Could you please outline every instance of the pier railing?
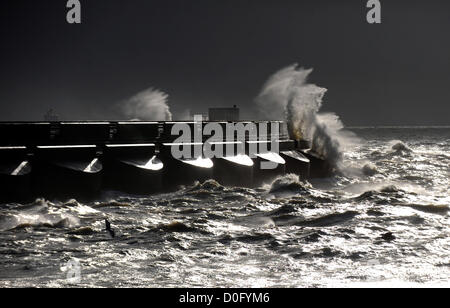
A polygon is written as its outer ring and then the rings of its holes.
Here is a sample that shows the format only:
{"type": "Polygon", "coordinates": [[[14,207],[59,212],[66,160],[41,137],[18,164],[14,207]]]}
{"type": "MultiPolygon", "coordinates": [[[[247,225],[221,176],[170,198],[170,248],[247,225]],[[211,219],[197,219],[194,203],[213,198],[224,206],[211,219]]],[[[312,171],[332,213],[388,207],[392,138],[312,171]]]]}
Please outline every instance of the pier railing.
{"type": "MultiPolygon", "coordinates": [[[[0,122],[0,147],[24,146],[28,147],[54,145],[84,145],[88,144],[99,145],[121,143],[153,143],[158,144],[174,142],[181,134],[172,134],[172,128],[178,124],[184,124],[189,126],[192,132],[190,141],[194,142],[194,132],[200,128],[201,142],[205,142],[213,136],[203,133],[206,124],[215,123],[222,127],[224,132],[223,137],[213,141],[225,141],[230,139],[226,133],[230,125],[239,124],[241,128],[254,127],[257,128],[244,131],[245,141],[254,140],[271,140],[274,133],[272,129],[276,126],[277,138],[285,141],[289,140],[284,123],[280,121],[240,122],[146,122],[120,121],[102,121],[98,122],[90,121],[76,122],[0,122]]],[[[231,139],[237,139],[237,132],[235,132],[231,139]]]]}

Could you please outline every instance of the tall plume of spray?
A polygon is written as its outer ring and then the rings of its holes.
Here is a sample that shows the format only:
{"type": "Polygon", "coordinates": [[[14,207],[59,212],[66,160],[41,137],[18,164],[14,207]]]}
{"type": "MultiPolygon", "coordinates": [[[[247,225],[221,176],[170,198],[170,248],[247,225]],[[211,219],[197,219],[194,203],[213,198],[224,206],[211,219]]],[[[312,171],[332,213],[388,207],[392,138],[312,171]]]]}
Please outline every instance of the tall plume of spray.
{"type": "Polygon", "coordinates": [[[351,133],[343,129],[344,127],[338,116],[332,113],[319,114],[319,111],[322,106],[323,98],[327,91],[327,89],[308,83],[307,80],[313,70],[301,68],[296,63],[277,72],[268,79],[256,100],[257,105],[266,118],[271,120],[282,119],[286,120],[289,132],[292,138],[299,140],[302,139],[310,141],[312,150],[323,157],[336,168],[340,168],[342,163],[343,153],[357,142],[357,138],[351,133]]]}
{"type": "Polygon", "coordinates": [[[134,120],[157,121],[172,121],[172,115],[168,103],[168,95],[160,90],[149,88],[139,93],[127,100],[122,103],[121,106],[122,112],[129,118],[134,120]]]}

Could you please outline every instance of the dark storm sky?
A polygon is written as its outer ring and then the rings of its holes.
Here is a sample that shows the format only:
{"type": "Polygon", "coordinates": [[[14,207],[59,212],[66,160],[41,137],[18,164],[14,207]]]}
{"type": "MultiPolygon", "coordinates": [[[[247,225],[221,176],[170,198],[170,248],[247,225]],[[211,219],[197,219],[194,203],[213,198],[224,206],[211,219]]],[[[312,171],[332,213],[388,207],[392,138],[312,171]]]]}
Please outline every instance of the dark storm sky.
{"type": "Polygon", "coordinates": [[[128,0],[82,0],[82,25],[66,24],[66,0],[2,0],[0,6],[1,45],[0,62],[0,120],[40,120],[48,108],[54,108],[63,119],[107,119],[117,117],[117,103],[151,86],[170,94],[170,105],[175,116],[185,110],[204,111],[210,106],[240,105],[245,118],[250,118],[254,112],[254,100],[266,79],[277,70],[296,62],[315,69],[310,81],[329,89],[325,101],[324,110],[337,112],[347,125],[450,125],[450,1],[382,1],[382,25],[369,25],[366,21],[366,0],[345,1],[257,0],[128,0]]]}

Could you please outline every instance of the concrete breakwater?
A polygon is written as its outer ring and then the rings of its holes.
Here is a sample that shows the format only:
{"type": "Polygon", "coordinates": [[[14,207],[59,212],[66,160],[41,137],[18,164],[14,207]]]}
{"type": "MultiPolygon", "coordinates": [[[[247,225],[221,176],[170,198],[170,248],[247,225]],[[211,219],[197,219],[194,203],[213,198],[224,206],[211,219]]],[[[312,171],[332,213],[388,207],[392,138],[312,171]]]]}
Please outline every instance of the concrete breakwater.
{"type": "Polygon", "coordinates": [[[271,180],[278,175],[288,173],[298,174],[303,179],[320,176],[328,172],[326,162],[309,151],[304,141],[290,139],[287,133],[283,121],[257,122],[180,122],[0,122],[0,184],[2,188],[0,201],[21,201],[37,197],[56,198],[94,198],[103,190],[114,190],[138,194],[144,194],[171,191],[175,190],[178,186],[191,184],[195,181],[214,179],[225,185],[234,186],[255,187],[271,180]],[[174,150],[191,154],[184,157],[173,156],[174,150]],[[192,134],[187,135],[179,129],[180,126],[191,129],[192,134]],[[213,124],[217,128],[215,132],[204,128],[213,124]],[[263,168],[265,163],[272,163],[275,167],[263,168]],[[217,151],[217,147],[225,147],[227,151],[217,151]],[[216,134],[219,128],[223,129],[224,134],[216,134]]]}

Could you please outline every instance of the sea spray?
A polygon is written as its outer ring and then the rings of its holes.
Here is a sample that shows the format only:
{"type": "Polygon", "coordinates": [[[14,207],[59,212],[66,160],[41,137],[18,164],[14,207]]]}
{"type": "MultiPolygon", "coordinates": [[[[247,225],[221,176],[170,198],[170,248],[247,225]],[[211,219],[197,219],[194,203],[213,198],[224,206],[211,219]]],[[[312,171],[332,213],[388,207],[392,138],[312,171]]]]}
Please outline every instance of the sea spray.
{"type": "Polygon", "coordinates": [[[297,65],[292,65],[277,72],[270,77],[266,82],[256,100],[258,108],[263,117],[268,120],[278,120],[286,118],[286,109],[287,103],[290,98],[290,88],[296,79],[304,80],[311,71],[312,70],[304,70],[300,71],[296,70],[297,65]]]}
{"type": "Polygon", "coordinates": [[[135,95],[121,104],[121,109],[125,115],[130,119],[136,120],[155,121],[172,121],[172,115],[168,103],[168,95],[160,90],[149,88],[135,95]]]}
{"type": "Polygon", "coordinates": [[[310,141],[312,150],[318,154],[324,157],[335,167],[340,167],[342,160],[343,151],[349,146],[354,145],[357,139],[353,134],[344,130],[344,126],[337,115],[331,113],[321,114],[319,112],[322,106],[323,98],[328,89],[326,89],[307,82],[308,76],[312,73],[312,69],[304,69],[295,64],[277,72],[269,78],[256,100],[259,109],[266,118],[273,120],[283,118],[286,120],[289,132],[292,138],[299,140],[301,139],[310,141]]]}

